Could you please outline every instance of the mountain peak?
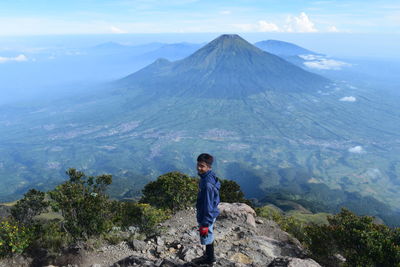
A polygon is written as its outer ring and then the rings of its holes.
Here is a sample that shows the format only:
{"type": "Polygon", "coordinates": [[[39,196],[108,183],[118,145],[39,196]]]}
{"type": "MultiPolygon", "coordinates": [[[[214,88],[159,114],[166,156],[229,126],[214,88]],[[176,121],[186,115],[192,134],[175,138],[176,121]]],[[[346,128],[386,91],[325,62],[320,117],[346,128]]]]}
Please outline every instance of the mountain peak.
{"type": "Polygon", "coordinates": [[[235,34],[223,34],[215,39],[205,46],[202,48],[207,51],[211,49],[216,49],[220,50],[225,51],[229,50],[234,51],[246,49],[253,50],[258,50],[258,49],[241,37],[239,35],[235,34]]]}
{"type": "Polygon", "coordinates": [[[221,35],[214,40],[223,41],[230,40],[228,41],[241,40],[245,40],[238,35],[239,34],[223,34],[221,35]]]}
{"type": "Polygon", "coordinates": [[[256,94],[271,90],[278,91],[315,91],[323,89],[329,81],[321,76],[308,72],[290,63],[275,55],[263,51],[235,34],[224,34],[215,39],[185,59],[173,62],[159,61],[123,79],[132,86],[150,92],[159,92],[165,95],[179,95],[224,98],[240,98],[247,95],[256,94]]]}

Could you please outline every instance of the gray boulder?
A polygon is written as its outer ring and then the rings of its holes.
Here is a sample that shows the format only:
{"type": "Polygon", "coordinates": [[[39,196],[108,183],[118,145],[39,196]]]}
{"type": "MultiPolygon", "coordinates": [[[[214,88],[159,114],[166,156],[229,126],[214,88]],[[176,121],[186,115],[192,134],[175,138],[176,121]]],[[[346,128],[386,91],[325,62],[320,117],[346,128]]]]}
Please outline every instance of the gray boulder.
{"type": "Polygon", "coordinates": [[[256,223],[255,219],[256,213],[251,207],[246,204],[242,203],[227,203],[221,202],[218,207],[220,211],[220,215],[219,216],[220,219],[226,219],[244,223],[248,224],[254,227],[256,227],[256,223]]]}

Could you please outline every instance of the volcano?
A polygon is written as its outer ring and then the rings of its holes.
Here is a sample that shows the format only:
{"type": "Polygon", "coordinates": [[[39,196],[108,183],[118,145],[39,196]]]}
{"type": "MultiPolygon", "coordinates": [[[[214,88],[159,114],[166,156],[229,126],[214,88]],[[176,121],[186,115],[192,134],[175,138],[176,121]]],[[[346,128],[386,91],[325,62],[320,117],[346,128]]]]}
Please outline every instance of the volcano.
{"type": "Polygon", "coordinates": [[[308,92],[322,90],[330,81],[324,77],[306,71],[294,65],[275,55],[263,51],[237,35],[221,35],[185,59],[173,62],[164,59],[160,59],[139,71],[121,80],[120,83],[127,87],[165,96],[187,96],[217,98],[238,98],[268,91],[293,92],[308,92]]]}

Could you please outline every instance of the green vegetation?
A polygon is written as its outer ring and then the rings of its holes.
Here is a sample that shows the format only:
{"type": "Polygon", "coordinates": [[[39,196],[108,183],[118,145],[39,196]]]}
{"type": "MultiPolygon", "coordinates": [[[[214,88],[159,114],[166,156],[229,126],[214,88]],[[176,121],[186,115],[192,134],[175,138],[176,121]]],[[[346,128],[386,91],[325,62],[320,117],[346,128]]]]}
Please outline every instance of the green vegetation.
{"type": "Polygon", "coordinates": [[[298,211],[285,213],[272,206],[264,206],[256,209],[258,215],[274,221],[285,231],[291,234],[299,240],[309,252],[311,257],[324,266],[353,266],[372,267],[376,266],[389,267],[400,266],[400,228],[391,228],[385,225],[374,223],[374,218],[366,216],[358,216],[346,209],[335,215],[317,214],[302,214],[298,211]],[[342,264],[336,255],[342,255],[346,260],[342,264]]]}
{"type": "Polygon", "coordinates": [[[144,188],[141,203],[111,200],[107,192],[108,187],[112,182],[112,176],[107,174],[95,176],[88,176],[84,173],[75,169],[69,169],[66,173],[69,179],[47,193],[32,189],[27,192],[22,199],[13,204],[11,211],[11,216],[1,221],[0,236],[0,258],[24,252],[29,253],[33,256],[40,250],[45,250],[48,257],[57,255],[63,249],[77,242],[90,242],[94,239],[98,238],[114,244],[119,242],[126,238],[121,236],[120,231],[126,230],[132,226],[138,229],[140,234],[149,237],[159,234],[161,230],[159,224],[169,218],[171,211],[177,211],[193,205],[196,198],[198,180],[181,173],[175,172],[162,175],[155,181],[150,183],[144,188]]]}
{"type": "MultiPolygon", "coordinates": [[[[198,180],[182,173],[172,172],[162,175],[145,186],[140,203],[111,200],[106,192],[112,181],[112,175],[88,176],[74,169],[68,169],[67,174],[69,179],[46,194],[37,190],[30,190],[12,207],[11,216],[0,222],[0,258],[22,253],[33,255],[38,251],[45,250],[48,257],[56,257],[61,250],[79,241],[83,241],[88,244],[105,241],[114,244],[132,238],[151,238],[163,232],[159,224],[169,218],[173,212],[193,206],[196,198],[198,180]],[[122,232],[133,226],[140,231],[123,236],[122,232]],[[57,211],[62,215],[49,217],[57,211]]],[[[391,228],[385,225],[374,223],[374,218],[358,216],[346,209],[335,215],[329,216],[325,213],[312,214],[298,204],[285,200],[282,205],[297,207],[297,210],[283,211],[271,205],[255,208],[258,215],[274,221],[284,230],[296,237],[307,249],[310,256],[325,266],[400,266],[400,228],[391,228]],[[347,261],[340,263],[338,254],[342,255],[347,261]]],[[[221,200],[232,202],[247,202],[239,185],[235,181],[221,180],[221,200]]]]}
{"type": "Polygon", "coordinates": [[[31,237],[30,233],[26,227],[20,225],[16,222],[12,220],[8,220],[0,222],[0,258],[3,257],[21,253],[27,248],[28,248],[32,237],[31,237]]]}
{"type": "Polygon", "coordinates": [[[265,197],[261,201],[261,203],[271,203],[285,211],[294,210],[296,206],[300,206],[314,213],[319,213],[323,212],[332,213],[339,213],[342,207],[346,207],[350,209],[358,215],[368,215],[376,217],[382,220],[388,225],[394,227],[400,226],[400,213],[395,211],[390,207],[382,202],[370,196],[363,196],[355,192],[348,192],[338,189],[330,189],[327,185],[319,183],[313,184],[301,180],[301,176],[295,176],[295,180],[291,181],[284,186],[278,186],[268,189],[265,197]]]}
{"type": "Polygon", "coordinates": [[[274,221],[279,225],[281,229],[291,234],[295,237],[300,241],[306,240],[305,233],[304,229],[307,223],[301,221],[292,216],[287,216],[283,213],[275,208],[271,206],[264,206],[262,207],[256,208],[257,215],[274,221]]]}
{"type": "Polygon", "coordinates": [[[54,190],[49,192],[49,195],[52,200],[52,208],[56,211],[60,211],[64,219],[63,224],[65,229],[75,240],[86,239],[93,235],[98,235],[103,232],[111,230],[112,213],[110,209],[110,203],[108,195],[105,194],[106,187],[112,183],[112,175],[101,175],[96,177],[92,176],[87,177],[84,173],[70,168],[67,172],[70,180],[58,186],[54,190]]]}
{"type": "Polygon", "coordinates": [[[143,190],[143,196],[139,202],[148,203],[156,207],[164,209],[168,209],[175,211],[186,208],[192,206],[195,202],[197,198],[198,184],[198,179],[194,178],[191,178],[185,174],[178,172],[172,172],[159,176],[156,181],[151,182],[146,185],[143,190]]]}
{"type": "Polygon", "coordinates": [[[308,223],[313,223],[318,225],[327,224],[328,224],[328,220],[327,219],[330,214],[328,213],[314,213],[316,214],[310,213],[304,213],[300,211],[290,211],[286,213],[287,215],[292,217],[303,223],[307,224],[308,223]]]}
{"type": "Polygon", "coordinates": [[[25,225],[33,224],[33,218],[40,214],[48,208],[49,204],[45,199],[45,193],[34,189],[30,189],[24,196],[24,198],[16,202],[16,204],[12,206],[11,210],[11,214],[16,220],[25,225]]]}
{"type": "Polygon", "coordinates": [[[393,229],[386,226],[374,223],[372,217],[364,216],[358,216],[344,208],[341,212],[333,216],[328,217],[329,225],[310,225],[306,227],[305,231],[307,238],[305,243],[311,252],[313,257],[321,263],[327,266],[331,264],[335,254],[340,254],[346,258],[345,266],[400,266],[400,228],[393,229]]]}
{"type": "Polygon", "coordinates": [[[250,205],[252,204],[249,200],[245,199],[244,194],[241,189],[239,184],[237,182],[230,180],[223,179],[219,179],[221,183],[220,194],[220,198],[221,202],[236,203],[234,202],[245,203],[250,205]]]}
{"type": "Polygon", "coordinates": [[[139,228],[140,232],[144,233],[145,235],[150,236],[156,235],[160,233],[160,229],[157,227],[160,222],[164,221],[169,218],[170,214],[169,210],[159,209],[154,207],[147,203],[123,202],[116,202],[114,208],[118,208],[118,216],[116,219],[116,224],[124,227],[128,227],[134,225],[139,228]]]}

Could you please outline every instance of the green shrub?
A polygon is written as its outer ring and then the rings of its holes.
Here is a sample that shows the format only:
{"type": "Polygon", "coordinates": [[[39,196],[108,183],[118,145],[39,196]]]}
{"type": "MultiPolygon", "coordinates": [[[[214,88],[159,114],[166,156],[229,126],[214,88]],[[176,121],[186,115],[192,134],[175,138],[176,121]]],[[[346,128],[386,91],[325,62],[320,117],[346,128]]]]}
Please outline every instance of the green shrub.
{"type": "Polygon", "coordinates": [[[139,231],[143,233],[148,236],[154,235],[159,233],[158,224],[164,221],[170,217],[169,212],[165,210],[155,208],[148,204],[144,203],[127,202],[123,202],[120,207],[121,221],[121,225],[126,228],[130,226],[134,226],[139,228],[139,231]]]}
{"type": "Polygon", "coordinates": [[[94,235],[98,235],[110,231],[112,224],[112,213],[110,209],[111,203],[108,196],[105,192],[107,186],[112,183],[112,175],[91,176],[87,177],[83,172],[76,171],[75,169],[69,169],[67,172],[69,180],[58,186],[53,191],[48,192],[52,202],[52,206],[55,211],[60,211],[64,219],[63,224],[63,229],[69,233],[74,240],[86,239],[94,235]]]}
{"type": "Polygon", "coordinates": [[[372,217],[364,216],[358,216],[346,209],[342,209],[340,213],[328,218],[329,225],[311,225],[306,227],[306,232],[307,236],[306,243],[313,256],[322,263],[328,262],[336,252],[342,255],[346,258],[346,266],[400,266],[400,229],[392,229],[384,225],[375,224],[372,217]]]}
{"type": "Polygon", "coordinates": [[[54,254],[58,254],[61,250],[69,245],[72,241],[72,237],[66,232],[62,228],[61,222],[57,220],[52,220],[54,221],[41,222],[37,226],[36,224],[35,238],[32,243],[31,249],[34,251],[36,249],[45,249],[48,255],[54,254]]]}
{"type": "Polygon", "coordinates": [[[45,199],[45,193],[34,189],[31,189],[25,194],[23,199],[17,201],[17,202],[11,209],[11,214],[13,218],[23,224],[27,225],[33,223],[33,218],[38,215],[44,211],[48,208],[49,204],[45,199]]]}
{"type": "Polygon", "coordinates": [[[278,223],[279,224],[283,219],[284,215],[277,209],[271,206],[265,206],[261,207],[258,207],[255,209],[258,216],[264,217],[265,218],[269,220],[272,220],[278,223]]]}
{"type": "Polygon", "coordinates": [[[175,211],[187,208],[188,207],[193,206],[197,198],[198,186],[198,179],[192,178],[179,172],[172,172],[159,176],[156,181],[149,182],[143,189],[143,195],[140,201],[142,203],[147,203],[155,207],[175,211]]]}
{"type": "Polygon", "coordinates": [[[250,204],[250,201],[244,198],[244,194],[241,190],[240,185],[236,183],[237,182],[231,180],[219,179],[221,183],[220,194],[220,196],[221,202],[236,203],[245,203],[250,204]]]}
{"type": "Polygon", "coordinates": [[[8,220],[0,222],[0,257],[13,256],[11,255],[23,253],[29,246],[31,242],[31,233],[24,226],[20,226],[17,222],[10,220],[9,222],[8,220]]]}

